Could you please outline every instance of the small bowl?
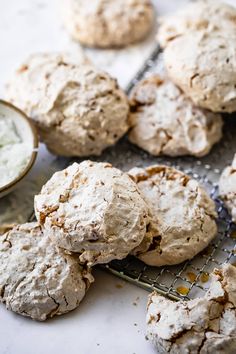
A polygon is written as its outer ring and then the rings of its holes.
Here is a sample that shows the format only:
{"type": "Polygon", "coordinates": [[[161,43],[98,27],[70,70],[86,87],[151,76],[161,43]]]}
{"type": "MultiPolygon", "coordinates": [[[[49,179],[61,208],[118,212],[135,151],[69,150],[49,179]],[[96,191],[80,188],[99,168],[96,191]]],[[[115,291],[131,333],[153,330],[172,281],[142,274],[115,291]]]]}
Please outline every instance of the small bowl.
{"type": "Polygon", "coordinates": [[[29,161],[25,167],[18,176],[9,183],[0,188],[0,198],[1,198],[11,192],[18,184],[28,173],[32,167],[35,161],[37,154],[38,146],[39,144],[37,132],[35,128],[26,114],[16,107],[10,103],[0,99],[0,112],[6,116],[10,116],[14,123],[17,129],[19,135],[21,136],[22,140],[27,142],[32,145],[32,152],[29,161]]]}

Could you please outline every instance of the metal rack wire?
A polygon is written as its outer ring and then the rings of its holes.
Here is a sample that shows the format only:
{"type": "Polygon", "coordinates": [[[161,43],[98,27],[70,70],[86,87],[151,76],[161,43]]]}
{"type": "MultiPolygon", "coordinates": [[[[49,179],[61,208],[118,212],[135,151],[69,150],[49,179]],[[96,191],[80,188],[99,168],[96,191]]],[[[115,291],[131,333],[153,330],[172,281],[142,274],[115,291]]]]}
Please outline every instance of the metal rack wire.
{"type": "MultiPolygon", "coordinates": [[[[208,191],[215,201],[218,214],[218,234],[208,248],[191,260],[177,266],[159,267],[151,267],[146,265],[134,257],[130,256],[123,260],[119,261],[114,261],[109,264],[101,267],[113,274],[146,289],[150,291],[155,290],[163,295],[175,300],[183,298],[188,299],[203,295],[209,286],[208,275],[215,267],[220,267],[222,263],[236,263],[235,245],[236,233],[236,227],[232,222],[222,202],[217,196],[217,183],[220,173],[224,166],[230,163],[234,152],[236,152],[236,124],[233,123],[233,117],[226,117],[225,131],[224,138],[221,143],[217,145],[209,155],[200,160],[191,157],[177,158],[168,158],[164,157],[154,158],[134,146],[130,146],[126,139],[121,143],[124,148],[123,162],[119,158],[120,153],[114,157],[116,159],[115,164],[124,169],[128,169],[128,165],[144,166],[156,163],[162,163],[176,167],[199,181],[208,191]]],[[[155,72],[162,73],[161,52],[157,46],[151,55],[126,89],[128,95],[135,84],[140,80],[155,72]]]]}

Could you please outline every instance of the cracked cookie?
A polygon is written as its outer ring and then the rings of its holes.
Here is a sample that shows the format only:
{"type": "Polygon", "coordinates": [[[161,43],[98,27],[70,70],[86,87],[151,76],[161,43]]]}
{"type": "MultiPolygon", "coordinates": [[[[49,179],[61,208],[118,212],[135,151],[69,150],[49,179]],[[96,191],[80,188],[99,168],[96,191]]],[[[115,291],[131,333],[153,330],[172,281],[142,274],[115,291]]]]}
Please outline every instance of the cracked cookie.
{"type": "Polygon", "coordinates": [[[188,301],[182,301],[175,302],[165,298],[155,292],[149,296],[147,318],[147,338],[153,342],[159,354],[169,353],[174,354],[192,353],[197,354],[235,354],[236,342],[236,268],[226,263],[221,269],[215,269],[213,274],[212,281],[210,288],[204,297],[188,301]]]}
{"type": "Polygon", "coordinates": [[[214,112],[226,112],[230,113],[236,110],[236,31],[231,30],[217,31],[193,31],[176,38],[168,44],[164,52],[164,63],[169,77],[193,102],[197,106],[208,109],[214,112]]]}
{"type": "Polygon", "coordinates": [[[64,170],[55,173],[42,189],[39,195],[35,196],[35,210],[37,219],[44,227],[48,236],[60,247],[67,250],[80,253],[80,263],[87,262],[89,266],[99,263],[106,263],[114,259],[121,259],[125,257],[143,240],[149,220],[149,210],[133,180],[126,174],[106,163],[100,163],[85,161],[79,164],[75,163],[64,170]]]}
{"type": "Polygon", "coordinates": [[[41,139],[53,154],[65,156],[77,156],[100,155],[104,149],[116,143],[128,130],[128,122],[129,106],[127,97],[118,86],[117,81],[104,72],[86,63],[74,64],[67,55],[45,54],[40,54],[32,56],[20,67],[7,87],[6,94],[7,99],[27,113],[33,120],[39,132],[41,139]]]}
{"type": "Polygon", "coordinates": [[[215,0],[199,0],[201,1],[191,2],[178,11],[173,14],[165,16],[159,19],[159,26],[157,38],[161,46],[165,47],[176,38],[185,34],[191,31],[199,31],[203,30],[208,31],[217,30],[222,31],[230,29],[234,31],[236,30],[236,8],[228,4],[215,0]]]}
{"type": "Polygon", "coordinates": [[[200,108],[196,107],[192,104],[191,100],[186,97],[179,88],[172,83],[168,78],[162,78],[157,75],[154,75],[140,82],[135,88],[131,97],[131,107],[130,120],[131,130],[129,134],[129,140],[133,143],[155,156],[161,155],[178,156],[184,155],[203,156],[207,154],[215,143],[219,141],[222,135],[222,128],[223,122],[221,116],[200,108]]]}
{"type": "Polygon", "coordinates": [[[108,48],[113,47],[122,47],[141,40],[150,32],[154,22],[154,10],[150,0],[117,0],[113,1],[99,0],[91,4],[86,0],[64,0],[62,3],[62,14],[64,21],[65,27],[68,31],[74,40],[78,41],[82,44],[87,46],[108,48]]]}
{"type": "Polygon", "coordinates": [[[30,317],[35,320],[43,321],[55,315],[60,315],[68,312],[76,308],[84,297],[85,293],[89,286],[94,280],[89,270],[79,265],[77,256],[66,254],[55,246],[48,237],[44,235],[40,226],[36,222],[16,226],[0,237],[0,301],[6,304],[7,309],[11,310],[21,315],[30,317]]]}
{"type": "Polygon", "coordinates": [[[236,155],[235,155],[231,166],[226,167],[222,173],[219,182],[219,194],[232,216],[232,220],[235,224],[236,222],[236,155]]]}
{"type": "Polygon", "coordinates": [[[128,172],[133,178],[137,185],[144,199],[149,207],[151,216],[151,221],[148,227],[148,231],[143,241],[132,253],[148,265],[155,266],[171,265],[180,263],[193,257],[207,246],[216,234],[217,229],[215,219],[216,217],[215,204],[198,182],[185,174],[171,167],[154,165],[145,169],[139,168],[134,168],[128,172]]]}

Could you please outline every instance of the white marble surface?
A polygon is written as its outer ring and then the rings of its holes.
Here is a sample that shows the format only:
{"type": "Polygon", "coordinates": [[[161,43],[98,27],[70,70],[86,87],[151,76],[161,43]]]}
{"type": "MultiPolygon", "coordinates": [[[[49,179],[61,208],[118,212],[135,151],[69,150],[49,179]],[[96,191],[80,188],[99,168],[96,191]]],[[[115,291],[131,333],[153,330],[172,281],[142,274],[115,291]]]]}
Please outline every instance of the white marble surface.
{"type": "Polygon", "coordinates": [[[88,292],[87,296],[78,309],[66,315],[51,320],[44,323],[38,323],[6,311],[2,305],[0,308],[0,316],[1,320],[0,333],[0,354],[64,354],[68,353],[75,354],[93,354],[97,353],[108,354],[114,353],[115,354],[150,354],[154,352],[150,344],[145,339],[145,311],[147,292],[100,271],[95,271],[95,277],[96,281],[88,292]]]}
{"type": "MultiPolygon", "coordinates": [[[[147,292],[99,270],[96,270],[94,275],[96,280],[82,303],[77,310],[69,314],[44,323],[37,323],[16,315],[5,310],[4,306],[0,306],[0,354],[6,354],[63,354],[68,353],[75,354],[121,354],[150,354],[155,352],[150,343],[145,340],[145,310],[147,299],[147,292]]],[[[68,50],[79,51],[78,45],[70,41],[61,24],[57,8],[59,0],[0,0],[1,7],[0,18],[1,69],[0,84],[0,94],[3,98],[4,85],[13,70],[28,54],[39,51],[54,50],[68,50]]],[[[87,55],[99,66],[107,70],[119,79],[120,83],[124,88],[153,48],[153,33],[146,42],[128,49],[117,51],[102,51],[86,50],[87,55]]],[[[42,147],[39,158],[30,176],[25,182],[32,193],[44,182],[44,176],[40,166],[44,159],[53,171],[52,158],[42,147]],[[33,181],[37,179],[36,188],[33,181]]],[[[155,0],[158,14],[161,14],[171,10],[173,11],[188,0],[155,0]]],[[[3,208],[13,207],[16,203],[13,197],[8,205],[8,199],[1,203],[3,208]]],[[[16,215],[23,221],[26,215],[16,215]]],[[[236,3],[236,0],[228,0],[232,3],[236,3]]],[[[20,189],[16,194],[20,195],[20,189]]],[[[29,207],[29,215],[31,211],[29,207]]]]}

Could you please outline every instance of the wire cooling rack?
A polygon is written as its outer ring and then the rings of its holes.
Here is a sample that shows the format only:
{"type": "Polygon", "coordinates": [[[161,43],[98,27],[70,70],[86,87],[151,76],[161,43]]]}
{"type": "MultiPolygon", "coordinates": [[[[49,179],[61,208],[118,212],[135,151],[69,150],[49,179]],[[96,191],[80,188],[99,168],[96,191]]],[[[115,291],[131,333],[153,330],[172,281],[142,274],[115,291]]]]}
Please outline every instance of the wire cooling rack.
{"type": "MultiPolygon", "coordinates": [[[[175,300],[183,298],[188,299],[203,295],[209,286],[209,275],[213,269],[229,262],[236,265],[235,243],[236,237],[236,226],[232,223],[229,215],[222,202],[218,197],[218,191],[217,184],[221,171],[226,165],[231,163],[233,155],[236,149],[236,117],[230,116],[225,116],[225,127],[224,136],[222,140],[212,151],[208,156],[200,160],[192,157],[177,158],[153,157],[132,145],[125,138],[116,148],[103,155],[102,159],[111,161],[115,165],[126,170],[134,166],[144,167],[156,163],[170,165],[179,169],[196,179],[203,185],[211,196],[215,201],[218,214],[218,234],[208,248],[191,260],[176,266],[156,267],[150,267],[134,257],[130,256],[123,260],[119,261],[114,261],[107,265],[102,266],[102,268],[121,278],[133,283],[150,291],[155,290],[163,295],[175,300]]],[[[127,88],[128,95],[137,82],[153,73],[163,74],[162,54],[158,46],[153,52],[127,88]]]]}
{"type": "MultiPolygon", "coordinates": [[[[206,189],[211,196],[215,201],[218,214],[218,234],[208,248],[191,260],[176,266],[160,267],[151,267],[146,265],[134,257],[128,257],[121,261],[114,261],[107,265],[99,266],[103,269],[115,275],[150,291],[155,290],[163,295],[176,300],[183,298],[188,299],[198,296],[202,296],[209,286],[208,276],[214,268],[219,267],[224,263],[229,262],[236,265],[236,254],[235,250],[236,232],[236,226],[231,221],[230,217],[223,204],[219,199],[217,185],[220,174],[223,168],[227,165],[231,163],[233,156],[236,151],[236,116],[225,116],[224,136],[220,143],[213,148],[210,154],[200,160],[193,157],[170,158],[166,157],[154,157],[135,146],[130,143],[126,137],[122,139],[117,145],[108,149],[100,156],[90,159],[97,161],[106,161],[123,170],[127,171],[135,166],[139,167],[143,167],[154,164],[163,164],[171,166],[181,170],[199,181],[206,189]]],[[[153,73],[163,74],[162,55],[158,46],[151,55],[128,86],[126,90],[128,95],[137,82],[153,73]]],[[[55,171],[64,168],[75,161],[79,162],[83,159],[72,159],[58,158],[54,164],[55,171]]]]}

